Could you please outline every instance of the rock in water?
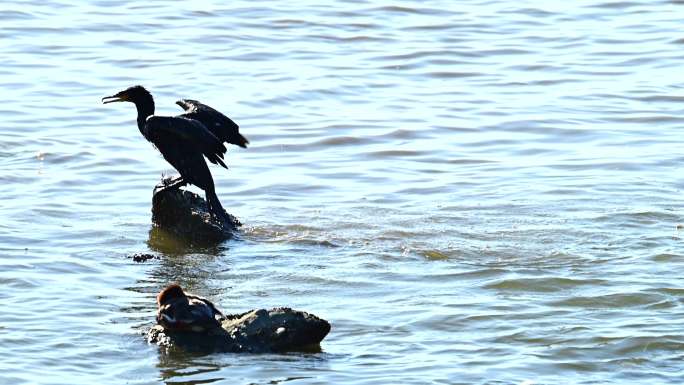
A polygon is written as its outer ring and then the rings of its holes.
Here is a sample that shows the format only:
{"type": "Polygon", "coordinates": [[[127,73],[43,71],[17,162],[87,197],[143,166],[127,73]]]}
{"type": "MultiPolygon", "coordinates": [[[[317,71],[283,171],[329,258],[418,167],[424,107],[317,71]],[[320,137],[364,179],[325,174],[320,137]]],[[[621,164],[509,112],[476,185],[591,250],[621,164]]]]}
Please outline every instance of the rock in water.
{"type": "Polygon", "coordinates": [[[283,351],[305,348],[312,345],[317,346],[330,331],[330,324],[326,321],[308,313],[294,310],[289,308],[276,308],[268,311],[263,309],[255,310],[237,316],[227,317],[222,322],[223,329],[228,331],[232,338],[246,351],[252,352],[283,351]]]}
{"type": "Polygon", "coordinates": [[[179,237],[187,239],[195,243],[216,243],[231,238],[241,224],[238,219],[226,212],[225,218],[214,218],[210,215],[206,202],[203,198],[192,192],[178,188],[166,190],[162,189],[170,182],[171,178],[163,178],[161,184],[156,186],[153,193],[152,206],[152,221],[155,226],[170,232],[179,237]]]}
{"type": "Polygon", "coordinates": [[[230,352],[267,353],[320,348],[319,344],[329,332],[331,327],[327,321],[308,313],[287,308],[275,308],[268,311],[264,309],[253,310],[242,314],[226,316],[221,322],[222,328],[205,332],[173,332],[167,331],[160,325],[153,326],[147,333],[148,342],[168,348],[177,348],[188,351],[217,352],[230,352]]]}

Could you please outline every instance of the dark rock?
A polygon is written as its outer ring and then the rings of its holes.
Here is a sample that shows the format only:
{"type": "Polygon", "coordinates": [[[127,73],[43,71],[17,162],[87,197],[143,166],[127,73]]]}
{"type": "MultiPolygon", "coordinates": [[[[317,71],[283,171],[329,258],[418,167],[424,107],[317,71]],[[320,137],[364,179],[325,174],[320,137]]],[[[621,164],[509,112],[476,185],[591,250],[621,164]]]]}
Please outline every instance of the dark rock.
{"type": "Polygon", "coordinates": [[[152,254],[148,253],[135,253],[128,258],[130,258],[135,262],[141,263],[146,261],[150,259],[157,259],[161,258],[157,255],[152,254]]]}
{"type": "Polygon", "coordinates": [[[241,224],[238,219],[226,212],[225,218],[217,218],[210,215],[206,202],[203,198],[192,192],[178,188],[172,189],[162,189],[171,182],[171,178],[163,178],[162,183],[156,186],[153,193],[152,206],[152,219],[153,225],[194,243],[206,244],[211,243],[217,243],[231,238],[241,224]]]}
{"type": "Polygon", "coordinates": [[[319,344],[330,331],[330,324],[326,321],[308,313],[287,308],[275,308],[268,311],[264,309],[254,310],[242,314],[226,316],[221,322],[222,327],[205,332],[169,332],[159,325],[153,326],[147,333],[148,342],[167,348],[177,348],[187,351],[218,352],[234,352],[263,353],[302,350],[313,351],[320,350],[319,344]]]}

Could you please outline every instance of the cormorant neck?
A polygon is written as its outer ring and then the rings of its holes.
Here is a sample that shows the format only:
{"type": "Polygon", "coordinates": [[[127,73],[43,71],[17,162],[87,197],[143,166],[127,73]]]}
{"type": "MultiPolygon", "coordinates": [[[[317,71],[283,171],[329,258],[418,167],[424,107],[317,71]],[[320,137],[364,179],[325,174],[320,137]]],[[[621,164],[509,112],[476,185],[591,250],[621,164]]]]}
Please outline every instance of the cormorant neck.
{"type": "Polygon", "coordinates": [[[154,102],[152,96],[148,94],[143,97],[144,98],[139,99],[134,102],[137,109],[138,114],[137,119],[138,126],[142,134],[145,125],[146,119],[150,116],[154,114],[155,108],[154,102]]]}

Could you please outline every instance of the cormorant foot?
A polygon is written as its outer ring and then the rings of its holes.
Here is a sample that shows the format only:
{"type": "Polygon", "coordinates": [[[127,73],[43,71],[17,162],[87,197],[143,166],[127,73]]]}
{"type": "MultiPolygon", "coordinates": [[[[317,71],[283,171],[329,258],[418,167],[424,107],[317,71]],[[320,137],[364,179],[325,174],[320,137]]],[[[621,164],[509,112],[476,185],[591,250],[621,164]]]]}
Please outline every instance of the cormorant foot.
{"type": "Polygon", "coordinates": [[[228,223],[232,223],[233,221],[231,215],[227,213],[224,209],[220,208],[221,209],[217,209],[213,207],[209,207],[209,213],[212,220],[219,222],[228,223]]]}
{"type": "Polygon", "coordinates": [[[221,222],[226,220],[227,218],[227,217],[224,212],[224,214],[223,214],[214,210],[210,210],[210,215],[211,219],[217,221],[221,222]]]}
{"type": "Polygon", "coordinates": [[[162,180],[162,182],[156,185],[154,190],[153,195],[166,191],[171,191],[179,189],[179,188],[188,184],[183,178],[182,175],[174,178],[166,178],[162,180]]]}

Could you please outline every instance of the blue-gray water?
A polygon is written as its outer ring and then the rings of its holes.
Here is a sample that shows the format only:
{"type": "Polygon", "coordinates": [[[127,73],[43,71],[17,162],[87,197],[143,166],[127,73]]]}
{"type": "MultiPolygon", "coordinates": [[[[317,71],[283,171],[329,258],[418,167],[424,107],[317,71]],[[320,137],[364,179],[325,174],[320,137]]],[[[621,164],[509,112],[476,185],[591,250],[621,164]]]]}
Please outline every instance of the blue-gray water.
{"type": "Polygon", "coordinates": [[[94,1],[86,4],[52,1],[6,2],[0,6],[0,131],[0,285],[0,384],[333,384],[681,384],[684,380],[684,231],[676,228],[684,219],[684,38],[682,1],[395,1],[262,1],[94,1]],[[248,150],[230,149],[228,171],[212,167],[222,204],[246,224],[238,238],[211,249],[194,249],[150,231],[151,188],[170,167],[138,133],[132,104],[100,104],[100,98],[138,83],[154,92],[158,114],[177,114],[176,98],[196,98],[234,117],[252,143],[248,150]],[[154,294],[171,280],[212,299],[227,312],[286,305],[316,313],[334,325],[319,354],[166,356],[139,334],[154,322],[154,294]],[[155,252],[163,258],[138,265],[127,257],[137,252],[155,252]]]}

